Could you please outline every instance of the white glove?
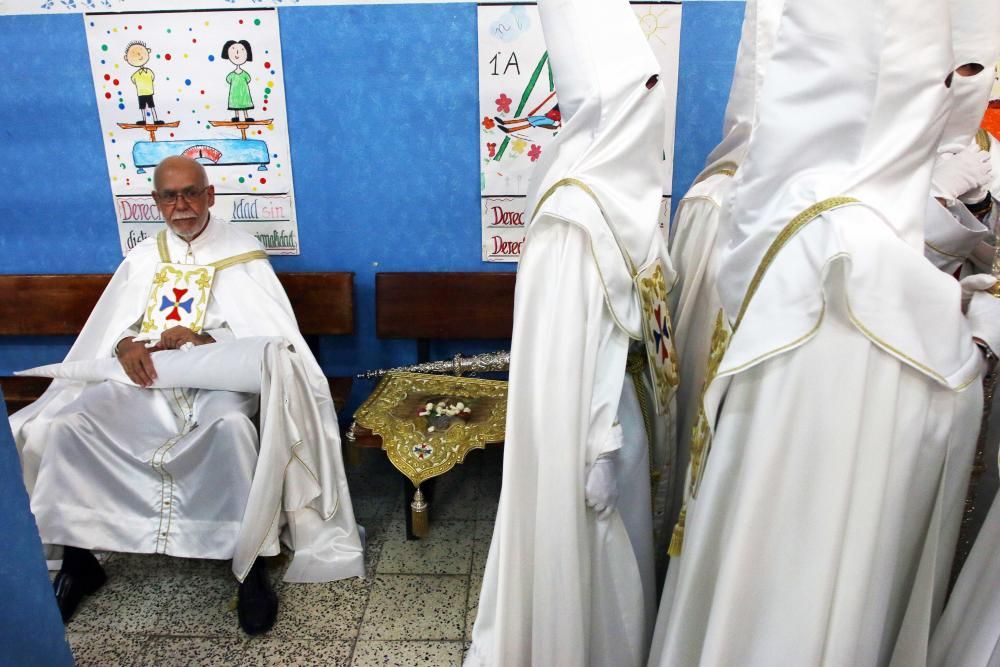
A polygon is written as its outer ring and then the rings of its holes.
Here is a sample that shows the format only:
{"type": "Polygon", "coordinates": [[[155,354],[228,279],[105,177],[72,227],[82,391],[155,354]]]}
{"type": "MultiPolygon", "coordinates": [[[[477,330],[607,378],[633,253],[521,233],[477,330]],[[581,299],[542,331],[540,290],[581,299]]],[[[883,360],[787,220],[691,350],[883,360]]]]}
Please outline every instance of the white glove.
{"type": "MultiPolygon", "coordinates": [[[[985,291],[976,291],[971,295],[966,314],[972,330],[973,337],[985,343],[995,353],[1000,350],[1000,300],[985,291]]],[[[994,282],[993,276],[988,276],[994,282]]]]}
{"type": "Polygon", "coordinates": [[[585,497],[587,505],[599,513],[615,510],[619,492],[617,480],[617,455],[611,455],[598,457],[591,466],[588,472],[585,487],[585,497]]]}
{"type": "Polygon", "coordinates": [[[950,204],[958,200],[969,203],[980,202],[988,192],[992,177],[991,154],[983,150],[973,141],[957,153],[939,153],[932,175],[931,195],[950,204]]]}
{"type": "Polygon", "coordinates": [[[961,307],[963,313],[967,313],[970,301],[973,294],[984,291],[992,287],[996,282],[996,278],[988,273],[980,273],[967,276],[959,281],[961,289],[961,307]]]}

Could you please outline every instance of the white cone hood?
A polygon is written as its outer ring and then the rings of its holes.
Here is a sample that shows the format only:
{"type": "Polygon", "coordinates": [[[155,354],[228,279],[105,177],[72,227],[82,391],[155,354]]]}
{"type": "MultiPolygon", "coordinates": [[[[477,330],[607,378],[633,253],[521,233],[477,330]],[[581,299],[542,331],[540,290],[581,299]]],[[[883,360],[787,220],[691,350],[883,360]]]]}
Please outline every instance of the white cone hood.
{"type": "Polygon", "coordinates": [[[743,162],[752,127],[755,121],[758,97],[777,34],[784,0],[747,0],[737,58],[723,125],[723,140],[708,156],[705,168],[694,181],[697,182],[720,169],[728,167],[737,168],[743,162]]]}
{"type": "Polygon", "coordinates": [[[582,181],[597,194],[616,237],[635,262],[640,264],[647,254],[658,227],[657,218],[663,190],[662,169],[666,99],[661,83],[647,89],[649,77],[659,76],[660,68],[632,9],[624,0],[540,0],[538,6],[564,125],[537,165],[528,189],[526,212],[532,217],[539,201],[558,180],[572,178],[582,181]]]}
{"type": "Polygon", "coordinates": [[[982,71],[975,75],[967,77],[955,75],[952,88],[953,97],[951,114],[942,137],[941,148],[945,151],[954,152],[969,145],[978,129],[988,104],[995,74],[994,66],[1000,58],[1000,0],[949,0],[952,25],[952,39],[955,65],[977,64],[982,66],[982,71]]]}

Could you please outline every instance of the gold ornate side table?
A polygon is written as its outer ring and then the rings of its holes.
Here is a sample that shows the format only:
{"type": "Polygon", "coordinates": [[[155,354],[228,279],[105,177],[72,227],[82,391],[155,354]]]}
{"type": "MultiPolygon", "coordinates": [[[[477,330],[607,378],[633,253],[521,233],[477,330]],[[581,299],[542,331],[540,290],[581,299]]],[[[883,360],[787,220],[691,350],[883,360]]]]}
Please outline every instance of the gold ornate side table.
{"type": "Polygon", "coordinates": [[[384,376],[370,396],[355,412],[351,433],[356,437],[365,430],[378,437],[390,461],[416,487],[410,504],[413,534],[419,537],[426,536],[429,529],[427,517],[428,504],[419,486],[426,481],[447,472],[463,460],[472,449],[484,449],[487,443],[503,442],[506,421],[507,381],[407,372],[389,372],[384,376]]]}

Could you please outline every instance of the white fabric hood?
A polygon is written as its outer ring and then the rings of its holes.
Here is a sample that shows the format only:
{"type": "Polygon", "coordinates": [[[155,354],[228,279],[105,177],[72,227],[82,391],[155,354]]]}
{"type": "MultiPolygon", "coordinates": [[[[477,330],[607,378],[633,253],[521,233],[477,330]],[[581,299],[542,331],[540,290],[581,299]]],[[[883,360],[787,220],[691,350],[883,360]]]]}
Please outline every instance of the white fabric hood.
{"type": "Polygon", "coordinates": [[[956,281],[936,271],[923,257],[924,223],[931,171],[948,112],[950,91],[944,83],[954,69],[947,0],[927,0],[915,12],[909,0],[844,0],[826,3],[786,0],[745,161],[734,179],[734,194],[721,213],[719,294],[729,320],[739,324],[719,373],[734,372],[800,344],[812,336],[825,310],[826,289],[845,290],[854,324],[879,347],[943,384],[957,389],[978,371],[978,360],[960,305],[956,281]],[[756,291],[741,323],[736,322],[751,285],[756,291]],[[845,271],[829,271],[836,261],[849,264],[845,271]]]}
{"type": "Polygon", "coordinates": [[[944,83],[952,68],[946,7],[942,0],[923,2],[918,13],[907,0],[844,0],[822,3],[789,0],[785,4],[780,31],[761,95],[760,121],[751,138],[748,157],[737,176],[735,201],[723,215],[723,224],[729,228],[729,241],[720,278],[720,292],[728,314],[736,314],[752,276],[770,243],[791,219],[817,202],[838,195],[854,196],[882,216],[897,235],[913,248],[923,248],[923,221],[934,153],[947,115],[948,90],[944,83]]]}
{"type": "Polygon", "coordinates": [[[637,265],[645,259],[658,228],[657,217],[663,191],[662,174],[665,105],[666,101],[662,85],[646,88],[647,81],[661,70],[628,3],[603,0],[552,0],[538,5],[563,121],[562,129],[543,155],[529,185],[525,209],[533,218],[539,203],[553,185],[565,178],[579,179],[593,190],[603,207],[614,234],[637,265]]]}
{"type": "Polygon", "coordinates": [[[941,146],[942,150],[953,152],[965,147],[971,142],[980,125],[988,103],[995,75],[994,65],[1000,58],[1000,3],[996,0],[950,0],[954,63],[956,67],[968,64],[980,64],[983,70],[976,75],[965,77],[955,74],[952,89],[953,97],[951,114],[942,137],[941,146]]]}
{"type": "Polygon", "coordinates": [[[723,140],[708,156],[705,169],[695,178],[695,183],[723,168],[737,168],[742,164],[756,115],[758,96],[771,55],[778,29],[784,0],[747,0],[735,68],[723,124],[723,140]]]}

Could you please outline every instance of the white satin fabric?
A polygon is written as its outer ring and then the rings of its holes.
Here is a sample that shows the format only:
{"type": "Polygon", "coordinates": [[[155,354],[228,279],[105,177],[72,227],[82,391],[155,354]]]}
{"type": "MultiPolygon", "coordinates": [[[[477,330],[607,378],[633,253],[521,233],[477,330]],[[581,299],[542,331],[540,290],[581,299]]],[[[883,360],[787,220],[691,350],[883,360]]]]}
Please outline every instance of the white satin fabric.
{"type": "Polygon", "coordinates": [[[741,35],[731,87],[724,118],[723,139],[709,155],[704,169],[695,180],[696,184],[724,167],[737,167],[742,163],[756,117],[759,95],[774,44],[784,0],[748,0],[745,4],[741,35]]]}
{"type": "Polygon", "coordinates": [[[678,205],[670,253],[679,277],[676,291],[680,293],[673,311],[676,315],[674,335],[681,380],[677,393],[677,452],[672,484],[673,493],[667,518],[668,532],[675,525],[683,503],[686,472],[689,464],[692,429],[698,417],[702,387],[705,381],[712,334],[717,314],[722,307],[716,288],[718,261],[716,246],[720,208],[732,192],[733,176],[719,173],[709,176],[693,185],[678,205]]]}
{"type": "MultiPolygon", "coordinates": [[[[466,666],[547,665],[626,667],[643,663],[653,621],[644,594],[640,561],[652,563],[651,552],[638,557],[619,509],[600,515],[585,507],[584,486],[588,466],[602,454],[618,453],[620,506],[626,514],[646,504],[645,530],[649,530],[649,476],[644,439],[637,438],[630,419],[630,438],[623,439],[620,427],[615,427],[629,339],[610,316],[587,234],[576,224],[544,214],[531,224],[518,270],[509,383],[507,431],[501,496],[466,666]]],[[[590,200],[576,189],[563,189],[551,199],[563,209],[565,197],[579,197],[581,208],[590,200]]],[[[636,543],[644,551],[651,549],[651,537],[638,535],[636,543]]],[[[601,214],[591,202],[593,216],[601,214]]],[[[634,527],[641,533],[641,519],[634,527]]]]}
{"type": "Polygon", "coordinates": [[[951,594],[944,612],[933,634],[928,665],[932,667],[1000,667],[1000,562],[1000,496],[994,500],[984,524],[951,594]]]}
{"type": "Polygon", "coordinates": [[[951,112],[943,133],[940,146],[943,151],[956,152],[969,144],[980,126],[992,90],[995,72],[994,66],[1000,58],[1000,4],[992,0],[949,0],[954,60],[954,67],[970,64],[982,65],[982,71],[972,76],[961,76],[957,74],[953,77],[951,112]]]}
{"type": "MultiPolygon", "coordinates": [[[[261,388],[261,376],[266,346],[270,344],[287,344],[281,338],[252,337],[241,339],[232,339],[192,348],[188,350],[161,350],[150,353],[157,375],[150,388],[157,389],[186,388],[222,390],[260,394],[261,388]]],[[[82,361],[57,363],[15,372],[16,376],[48,377],[85,382],[99,382],[107,380],[138,387],[126,374],[120,362],[114,357],[82,361]]]]}
{"type": "Polygon", "coordinates": [[[931,625],[942,604],[966,489],[982,394],[977,382],[958,393],[933,382],[872,344],[853,324],[845,299],[844,263],[837,261],[827,280],[827,308],[816,333],[803,345],[724,380],[728,386],[699,493],[689,504],[683,552],[670,563],[649,664],[656,667],[739,665],[749,667],[924,665],[931,625]]]}
{"type": "Polygon", "coordinates": [[[675,279],[655,220],[662,192],[661,174],[664,95],[661,86],[645,87],[660,70],[630,7],[620,0],[540,0],[539,10],[565,124],[536,171],[527,198],[531,217],[519,266],[515,298],[502,492],[466,666],[636,666],[644,663],[652,626],[653,593],[648,445],[637,434],[633,409],[626,425],[615,426],[630,340],[641,337],[641,314],[634,279],[638,268],[659,259],[663,263],[668,288],[675,279]],[[586,507],[584,488],[589,467],[602,455],[618,457],[619,508],[599,514],[586,507]],[[577,180],[576,185],[551,189],[566,178],[577,180]]]}
{"type": "MultiPolygon", "coordinates": [[[[355,523],[341,457],[339,431],[326,379],[297,329],[290,305],[268,261],[257,260],[223,269],[216,276],[206,316],[206,328],[237,337],[274,337],[290,342],[296,353],[281,355],[267,367],[273,371],[264,378],[259,360],[254,367],[264,389],[260,440],[249,419],[257,410],[257,395],[190,389],[141,389],[114,382],[94,383],[57,379],[38,401],[10,417],[33,507],[46,516],[38,521],[44,542],[106,549],[212,558],[233,558],[234,574],[241,580],[256,554],[276,553],[279,525],[289,526],[282,536],[297,553],[286,581],[315,581],[364,575],[361,539],[355,523]],[[91,466],[84,475],[75,463],[85,449],[91,466]],[[131,518],[113,526],[118,516],[131,518]]],[[[65,361],[72,363],[109,357],[116,340],[140,318],[159,256],[155,239],[148,239],[129,254],[114,275],[65,361]]],[[[173,262],[203,264],[261,249],[255,238],[215,218],[191,245],[168,233],[167,247],[173,262]]],[[[180,354],[218,354],[222,348],[180,354]]],[[[267,349],[287,349],[282,345],[267,345],[267,349]]]]}
{"type": "Polygon", "coordinates": [[[767,270],[725,357],[724,370],[743,368],[802,343],[818,322],[823,309],[821,281],[827,262],[837,256],[850,255],[853,267],[846,277],[852,317],[873,342],[930,378],[954,388],[964,385],[975,372],[978,352],[959,313],[957,284],[944,282],[931,266],[919,267],[924,247],[924,223],[931,167],[946,116],[949,92],[943,82],[953,68],[945,2],[936,0],[915,13],[905,0],[849,0],[819,5],[786,1],[777,40],[761,93],[759,124],[753,130],[748,155],[736,177],[734,201],[724,214],[718,290],[730,322],[734,321],[768,247],[793,218],[818,202],[841,195],[857,198],[870,213],[860,228],[826,223],[830,217],[812,222],[794,236],[767,270]]]}

